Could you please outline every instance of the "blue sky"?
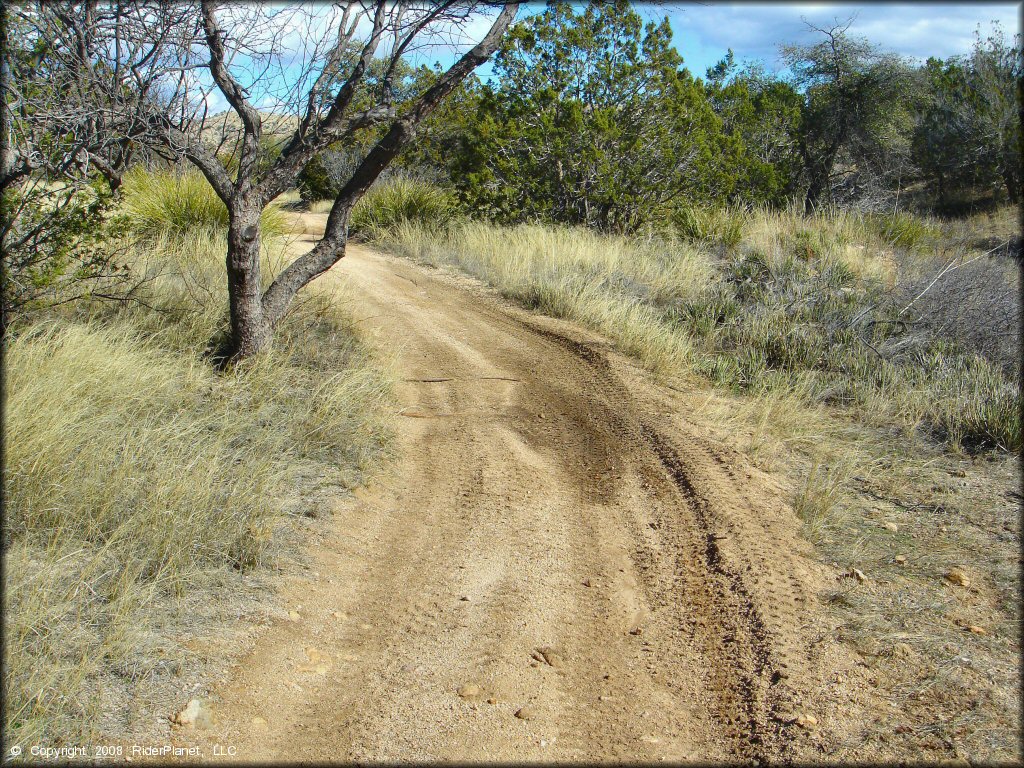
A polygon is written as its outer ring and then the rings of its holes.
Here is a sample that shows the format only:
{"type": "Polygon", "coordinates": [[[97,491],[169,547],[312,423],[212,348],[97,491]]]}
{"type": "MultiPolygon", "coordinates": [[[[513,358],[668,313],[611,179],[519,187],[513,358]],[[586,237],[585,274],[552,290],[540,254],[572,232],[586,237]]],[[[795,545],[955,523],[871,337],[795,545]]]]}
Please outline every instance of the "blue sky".
{"type": "Polygon", "coordinates": [[[691,71],[699,75],[719,60],[731,46],[738,60],[761,59],[772,69],[778,68],[777,45],[784,42],[807,42],[819,39],[802,21],[801,16],[821,28],[857,15],[849,33],[865,37],[886,49],[922,61],[932,54],[942,58],[968,52],[973,42],[974,31],[980,23],[985,34],[994,20],[1000,21],[1008,36],[1019,31],[1019,5],[1015,3],[696,3],[671,2],[661,5],[649,4],[638,7],[645,16],[660,17],[668,13],[673,30],[675,43],[691,71]]]}
{"type": "MultiPolygon", "coordinates": [[[[922,61],[931,55],[943,58],[969,52],[979,23],[984,34],[990,29],[992,21],[999,21],[1008,36],[1019,32],[1019,3],[929,3],[925,2],[897,3],[870,2],[866,3],[682,2],[637,2],[637,10],[648,20],[659,20],[667,14],[674,33],[674,42],[692,73],[701,76],[732,48],[738,61],[762,60],[773,70],[782,67],[777,56],[779,43],[812,41],[818,39],[801,18],[822,28],[856,15],[850,34],[862,36],[890,51],[922,61]]],[[[543,3],[527,3],[520,9],[519,18],[543,9],[543,3]]],[[[485,64],[478,72],[485,80],[491,68],[485,64]]],[[[441,57],[442,64],[450,64],[451,57],[441,57]]]]}

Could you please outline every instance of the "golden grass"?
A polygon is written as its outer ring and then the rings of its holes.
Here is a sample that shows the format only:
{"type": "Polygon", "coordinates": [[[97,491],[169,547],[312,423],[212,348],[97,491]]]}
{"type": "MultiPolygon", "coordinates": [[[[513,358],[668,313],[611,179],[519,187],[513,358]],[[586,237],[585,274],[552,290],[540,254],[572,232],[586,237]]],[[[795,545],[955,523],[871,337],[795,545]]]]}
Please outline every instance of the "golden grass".
{"type": "Polygon", "coordinates": [[[660,311],[650,301],[665,302],[697,295],[712,279],[712,266],[691,247],[680,242],[670,254],[660,249],[658,242],[599,235],[584,229],[569,229],[531,225],[505,229],[475,222],[461,223],[441,232],[403,221],[384,238],[384,243],[394,250],[433,265],[451,264],[490,284],[510,298],[554,316],[577,320],[608,335],[655,372],[675,375],[686,369],[692,355],[690,336],[682,329],[665,322],[660,311]]]}
{"type": "MultiPolygon", "coordinates": [[[[122,215],[134,234],[150,237],[189,237],[198,233],[213,234],[227,230],[229,221],[227,208],[204,177],[198,171],[190,170],[184,172],[164,171],[148,172],[138,168],[128,174],[125,180],[122,215]]],[[[262,236],[269,237],[285,234],[289,229],[279,203],[268,206],[259,218],[262,236]]]]}
{"type": "MultiPolygon", "coordinates": [[[[210,587],[212,576],[261,568],[275,544],[275,526],[293,506],[297,479],[316,477],[321,485],[351,487],[379,458],[386,436],[381,413],[390,386],[343,314],[324,297],[308,296],[284,324],[273,351],[227,373],[216,373],[201,357],[204,343],[223,320],[223,242],[192,231],[141,249],[134,268],[150,273],[144,306],[54,314],[9,338],[6,348],[5,457],[5,742],[69,743],[95,735],[103,690],[130,668],[140,680],[155,663],[149,626],[155,619],[165,626],[186,593],[193,602],[210,587]]],[[[206,603],[232,599],[230,594],[208,594],[206,603]]],[[[268,268],[275,259],[273,242],[267,249],[268,268]]]]}
{"type": "MultiPolygon", "coordinates": [[[[833,211],[810,220],[792,210],[696,216],[687,241],[668,236],[609,237],[582,230],[523,225],[509,228],[462,222],[441,233],[410,224],[396,226],[379,240],[385,248],[431,265],[456,267],[530,308],[572,319],[605,334],[623,350],[663,377],[687,377],[688,415],[745,451],[758,467],[780,477],[806,535],[836,570],[837,586],[823,597],[836,613],[836,638],[850,646],[879,679],[879,689],[908,730],[894,738],[892,716],[879,719],[866,700],[851,702],[851,716],[869,724],[854,745],[912,759],[968,755],[972,760],[1019,761],[1019,598],[1019,504],[1010,495],[1017,484],[1021,400],[1017,379],[983,356],[965,353],[940,338],[888,336],[882,323],[872,332],[849,327],[872,304],[900,308],[904,280],[924,286],[949,257],[974,258],[954,242],[935,243],[939,225],[833,211]],[[952,566],[970,570],[977,588],[959,595],[943,577],[952,566]],[[865,574],[866,582],[840,577],[853,567],[865,574]],[[968,626],[981,625],[986,635],[966,631],[968,626]]],[[[1002,281],[1001,263],[980,264],[1002,281]]]]}
{"type": "MultiPolygon", "coordinates": [[[[985,357],[920,332],[900,334],[901,266],[894,257],[893,240],[914,241],[911,250],[937,232],[933,224],[906,217],[866,217],[838,211],[810,219],[791,211],[692,213],[686,232],[713,232],[686,240],[662,233],[626,237],[603,235],[586,230],[527,225],[506,228],[475,222],[457,222],[445,229],[402,220],[377,237],[384,247],[427,263],[455,267],[497,288],[505,296],[550,315],[573,319],[605,334],[656,374],[667,376],[703,375],[716,383],[762,395],[773,388],[803,392],[806,403],[845,403],[872,425],[894,424],[906,432],[920,431],[968,450],[1017,450],[1021,443],[1019,395],[1015,382],[985,357]],[[716,244],[714,233],[724,229],[740,238],[716,244]]],[[[900,257],[911,266],[927,256],[900,257]]]]}

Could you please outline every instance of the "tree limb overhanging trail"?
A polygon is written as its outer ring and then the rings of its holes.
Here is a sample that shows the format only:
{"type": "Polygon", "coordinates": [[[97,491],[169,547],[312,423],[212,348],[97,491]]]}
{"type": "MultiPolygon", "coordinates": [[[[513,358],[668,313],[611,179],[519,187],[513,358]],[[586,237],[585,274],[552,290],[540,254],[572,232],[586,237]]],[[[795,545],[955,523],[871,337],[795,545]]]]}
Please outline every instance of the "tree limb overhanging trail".
{"type": "MultiPolygon", "coordinates": [[[[510,308],[451,279],[402,263],[432,295],[394,273],[397,260],[355,246],[331,275],[350,284],[357,312],[374,317],[369,332],[399,339],[397,396],[408,419],[396,420],[396,461],[372,485],[337,503],[328,531],[311,553],[308,574],[284,587],[281,620],[275,620],[207,701],[215,725],[209,731],[176,732],[180,743],[234,744],[237,760],[371,761],[678,760],[783,760],[812,758],[823,735],[846,727],[840,706],[817,701],[824,645],[814,597],[827,577],[798,533],[800,523],[763,476],[688,421],[677,397],[563,323],[510,308]],[[796,724],[806,707],[823,722],[814,733],[796,724]]],[[[844,668],[833,655],[829,672],[844,668]]]]}
{"type": "MultiPolygon", "coordinates": [[[[21,122],[73,142],[57,159],[61,165],[97,168],[116,190],[135,150],[145,149],[169,160],[190,163],[204,175],[228,211],[226,263],[230,327],[210,341],[212,357],[223,365],[262,352],[299,291],[345,256],[350,215],[355,205],[402,150],[412,142],[421,124],[470,74],[494,53],[517,13],[518,3],[452,0],[427,4],[375,2],[280,7],[201,0],[198,4],[161,4],[146,0],[37,2],[18,6],[17,19],[27,35],[58,64],[59,88],[35,88],[33,67],[23,67],[31,90],[46,95],[21,122]],[[381,135],[358,163],[336,197],[319,243],[284,267],[265,289],[261,274],[261,215],[272,201],[297,183],[299,174],[316,154],[364,129],[381,128],[381,135]],[[395,75],[405,56],[440,34],[453,43],[470,43],[467,32],[479,18],[488,23],[486,31],[445,70],[438,70],[420,92],[397,104],[395,75]],[[222,96],[240,125],[233,141],[228,138],[227,118],[208,114],[211,95],[222,96]],[[278,150],[271,148],[274,116],[280,125],[295,125],[278,150]],[[299,57],[289,36],[300,27],[307,34],[299,57]]],[[[5,149],[0,179],[6,185],[30,173],[29,161],[53,136],[20,131],[22,146],[9,146],[8,67],[0,78],[5,97],[0,126],[5,149]]],[[[6,30],[7,3],[0,10],[0,27],[6,30]]]]}

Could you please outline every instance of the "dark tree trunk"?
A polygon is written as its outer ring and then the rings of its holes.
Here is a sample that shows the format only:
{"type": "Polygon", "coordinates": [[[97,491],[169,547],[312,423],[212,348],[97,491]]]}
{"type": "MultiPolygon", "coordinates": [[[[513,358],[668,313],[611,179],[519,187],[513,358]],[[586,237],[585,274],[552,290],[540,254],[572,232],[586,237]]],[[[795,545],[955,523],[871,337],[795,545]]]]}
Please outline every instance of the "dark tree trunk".
{"type": "MultiPolygon", "coordinates": [[[[244,142],[235,183],[230,180],[221,164],[207,153],[190,147],[188,157],[201,169],[222,200],[226,201],[230,212],[227,264],[231,330],[226,344],[217,344],[213,355],[222,363],[241,360],[258,353],[269,345],[274,327],[284,318],[297,292],[344,257],[351,209],[417,132],[416,128],[461,81],[493,53],[516,14],[518,3],[506,4],[484,38],[446,71],[384,134],[361,162],[337,196],[329,214],[323,238],[312,250],[296,259],[280,272],[265,292],[261,291],[259,218],[264,207],[290,183],[317,149],[322,149],[332,131],[339,130],[354,87],[377,45],[368,43],[361,62],[340,91],[327,117],[317,127],[320,136],[307,143],[304,129],[298,131],[268,175],[257,174],[256,165],[262,120],[226,67],[222,31],[217,27],[212,0],[204,0],[202,7],[206,38],[211,54],[210,72],[245,126],[244,142]]],[[[380,4],[375,17],[375,35],[381,33],[385,5],[380,4]]],[[[345,130],[350,132],[359,128],[364,117],[352,117],[345,130]]],[[[390,118],[394,111],[385,103],[380,114],[390,118]]]]}
{"type": "Polygon", "coordinates": [[[824,185],[820,177],[817,176],[812,178],[805,197],[804,206],[804,210],[805,214],[812,214],[818,208],[824,189],[824,185]]]}
{"type": "Polygon", "coordinates": [[[262,304],[260,268],[260,233],[259,229],[260,211],[258,200],[240,200],[231,207],[228,237],[227,268],[230,320],[231,329],[229,343],[223,351],[228,359],[241,359],[257,353],[266,347],[270,339],[270,327],[264,315],[262,304]]]}
{"type": "Polygon", "coordinates": [[[1004,171],[1003,174],[1004,183],[1007,189],[1009,201],[1012,205],[1017,205],[1020,199],[1020,183],[1012,171],[1004,171]]]}
{"type": "Polygon", "coordinates": [[[504,8],[486,36],[435,82],[403,116],[396,120],[365,157],[338,194],[327,220],[324,237],[311,251],[294,261],[278,275],[263,296],[261,318],[267,328],[273,328],[286,313],[297,292],[318,276],[327,271],[344,256],[348,237],[348,224],[352,210],[357,202],[414,136],[418,126],[461,81],[493,53],[516,13],[517,4],[509,4],[504,8]]]}

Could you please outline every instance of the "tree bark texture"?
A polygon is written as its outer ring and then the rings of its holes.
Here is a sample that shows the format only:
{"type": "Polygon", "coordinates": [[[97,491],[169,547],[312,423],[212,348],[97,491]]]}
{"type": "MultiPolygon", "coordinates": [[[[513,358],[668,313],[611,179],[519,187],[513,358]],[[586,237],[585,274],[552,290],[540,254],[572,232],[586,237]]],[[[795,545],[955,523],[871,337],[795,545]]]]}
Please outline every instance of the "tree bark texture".
{"type": "Polygon", "coordinates": [[[259,224],[260,218],[260,208],[256,200],[241,200],[229,208],[230,215],[226,263],[231,331],[230,357],[237,359],[248,357],[262,351],[271,340],[270,326],[266,319],[262,305],[260,258],[261,245],[259,224]]]}

